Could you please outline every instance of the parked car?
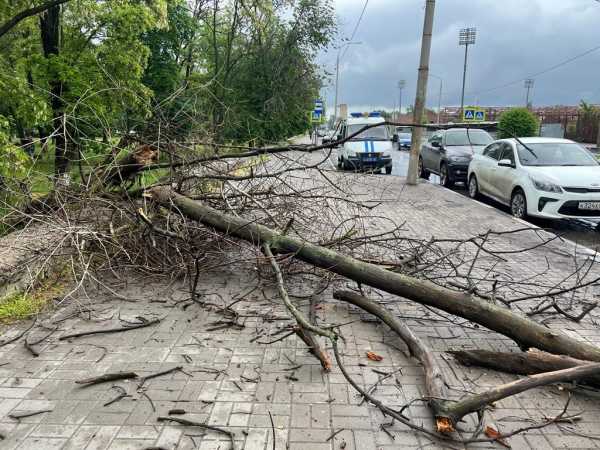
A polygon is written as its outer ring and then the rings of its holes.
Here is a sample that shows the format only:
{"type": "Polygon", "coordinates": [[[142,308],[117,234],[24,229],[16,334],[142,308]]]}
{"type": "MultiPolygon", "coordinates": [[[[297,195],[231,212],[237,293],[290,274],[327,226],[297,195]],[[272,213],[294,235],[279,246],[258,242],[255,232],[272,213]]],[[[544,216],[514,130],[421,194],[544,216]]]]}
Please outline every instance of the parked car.
{"type": "Polygon", "coordinates": [[[405,127],[396,127],[393,136],[392,140],[396,145],[398,150],[403,150],[401,149],[409,150],[411,146],[412,134],[412,129],[405,127]]]}
{"type": "Polygon", "coordinates": [[[431,172],[440,175],[440,183],[446,187],[452,187],[455,182],[467,182],[468,167],[474,153],[481,152],[485,146],[494,140],[485,130],[460,128],[451,128],[447,130],[441,130],[432,134],[426,143],[422,145],[418,163],[419,175],[423,178],[428,179],[431,172]]]}
{"type": "Polygon", "coordinates": [[[570,140],[554,138],[521,138],[500,140],[496,141],[485,148],[481,155],[475,155],[469,167],[469,195],[474,198],[482,194],[509,206],[514,217],[521,218],[533,216],[553,219],[570,218],[600,218],[600,165],[591,153],[582,146],[570,140]]]}
{"type": "Polygon", "coordinates": [[[338,151],[338,168],[346,170],[361,170],[365,169],[376,170],[385,170],[386,174],[391,174],[393,165],[391,156],[392,144],[387,126],[382,124],[386,121],[377,114],[373,113],[367,117],[361,115],[348,118],[343,120],[340,124],[340,131],[337,137],[337,141],[352,135],[367,125],[375,125],[381,123],[382,125],[370,128],[358,134],[342,144],[338,151]]]}

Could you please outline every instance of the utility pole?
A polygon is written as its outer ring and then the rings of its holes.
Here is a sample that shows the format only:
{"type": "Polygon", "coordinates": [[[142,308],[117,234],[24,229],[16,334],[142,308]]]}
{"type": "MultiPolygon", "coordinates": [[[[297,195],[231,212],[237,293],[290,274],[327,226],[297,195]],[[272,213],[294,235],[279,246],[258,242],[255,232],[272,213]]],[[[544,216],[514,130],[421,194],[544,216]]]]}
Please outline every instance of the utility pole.
{"type": "Polygon", "coordinates": [[[460,30],[459,35],[459,45],[464,45],[465,47],[464,63],[462,83],[461,103],[460,114],[461,122],[464,112],[464,102],[465,88],[467,67],[468,51],[468,46],[475,44],[476,36],[476,28],[472,27],[470,28],[465,28],[460,30]]]}
{"type": "Polygon", "coordinates": [[[335,94],[334,117],[334,127],[336,123],[338,115],[338,101],[339,79],[339,73],[340,57],[341,51],[350,45],[359,45],[363,42],[348,42],[338,48],[338,51],[336,59],[336,71],[335,94]]]}
{"type": "MultiPolygon", "coordinates": [[[[425,14],[419,67],[418,74],[417,90],[414,108],[413,122],[416,124],[422,124],[427,91],[427,86],[431,45],[435,5],[435,0],[426,0],[425,14]]],[[[407,182],[410,185],[416,185],[418,181],[418,161],[420,150],[422,131],[422,127],[415,127],[412,131],[411,146],[407,182]]]]}
{"type": "Polygon", "coordinates": [[[533,88],[534,84],[534,80],[529,78],[524,81],[524,85],[526,89],[526,102],[525,106],[529,109],[530,105],[530,100],[529,102],[530,96],[530,90],[533,88]]]}
{"type": "Polygon", "coordinates": [[[399,105],[398,112],[399,110],[398,120],[399,122],[402,112],[402,91],[405,86],[406,86],[406,82],[405,80],[401,80],[398,82],[399,96],[399,105]]]}

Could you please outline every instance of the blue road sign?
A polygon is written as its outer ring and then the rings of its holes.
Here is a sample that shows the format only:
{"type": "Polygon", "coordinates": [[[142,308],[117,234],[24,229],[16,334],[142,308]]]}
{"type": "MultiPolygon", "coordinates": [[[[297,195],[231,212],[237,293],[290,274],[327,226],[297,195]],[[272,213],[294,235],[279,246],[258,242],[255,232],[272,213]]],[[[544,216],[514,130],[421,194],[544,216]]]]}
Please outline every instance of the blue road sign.
{"type": "Polygon", "coordinates": [[[463,118],[464,121],[485,121],[485,111],[483,108],[470,106],[470,107],[464,107],[463,118]]]}
{"type": "Polygon", "coordinates": [[[314,111],[316,112],[323,113],[324,110],[323,105],[323,101],[318,99],[316,99],[314,105],[314,111]]]}

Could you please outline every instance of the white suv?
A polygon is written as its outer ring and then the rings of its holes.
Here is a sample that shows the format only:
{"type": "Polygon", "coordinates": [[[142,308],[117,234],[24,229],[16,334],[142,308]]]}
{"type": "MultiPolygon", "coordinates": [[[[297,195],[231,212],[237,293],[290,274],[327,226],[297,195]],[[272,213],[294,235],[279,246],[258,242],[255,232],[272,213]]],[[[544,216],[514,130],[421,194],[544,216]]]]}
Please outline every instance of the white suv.
{"type": "Polygon", "coordinates": [[[523,218],[528,215],[552,219],[571,218],[600,218],[600,164],[588,150],[573,141],[553,138],[520,138],[495,141],[485,148],[481,154],[475,154],[469,166],[468,175],[470,197],[475,198],[481,193],[509,206],[514,217],[523,218]]]}

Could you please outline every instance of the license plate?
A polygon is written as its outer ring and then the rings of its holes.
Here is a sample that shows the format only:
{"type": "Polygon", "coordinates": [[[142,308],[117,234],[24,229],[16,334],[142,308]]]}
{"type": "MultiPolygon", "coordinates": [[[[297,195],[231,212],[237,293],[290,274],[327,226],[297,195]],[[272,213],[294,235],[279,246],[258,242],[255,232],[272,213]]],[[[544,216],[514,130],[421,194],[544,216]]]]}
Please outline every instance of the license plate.
{"type": "Polygon", "coordinates": [[[578,209],[583,210],[600,210],[600,202],[579,202],[578,207],[578,209]]]}
{"type": "Polygon", "coordinates": [[[376,162],[377,160],[377,158],[363,158],[362,161],[365,162],[376,162]]]}

